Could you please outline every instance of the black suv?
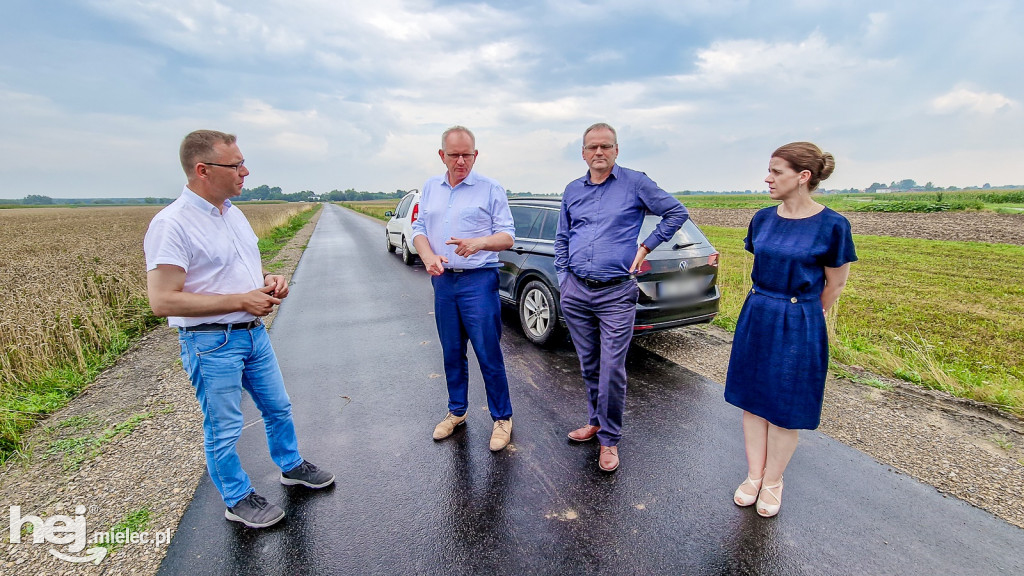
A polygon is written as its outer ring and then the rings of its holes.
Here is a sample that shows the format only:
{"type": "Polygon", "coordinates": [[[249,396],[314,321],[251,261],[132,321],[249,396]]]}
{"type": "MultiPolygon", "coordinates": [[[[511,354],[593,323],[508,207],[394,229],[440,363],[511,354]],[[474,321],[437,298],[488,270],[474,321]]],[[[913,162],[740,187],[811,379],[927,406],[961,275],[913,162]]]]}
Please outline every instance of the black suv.
{"type": "MultiPolygon", "coordinates": [[[[671,240],[660,245],[649,255],[636,276],[640,290],[633,335],[638,335],[689,324],[710,322],[718,312],[720,296],[717,280],[719,254],[692,220],[688,220],[671,240]]],[[[515,224],[516,240],[512,248],[499,253],[501,264],[499,284],[500,297],[504,303],[516,306],[523,332],[530,341],[539,345],[549,344],[564,326],[558,299],[559,291],[554,265],[554,243],[560,207],[560,198],[512,198],[509,203],[515,224]]],[[[648,214],[641,228],[638,243],[648,236],[660,221],[660,217],[648,214]]]]}

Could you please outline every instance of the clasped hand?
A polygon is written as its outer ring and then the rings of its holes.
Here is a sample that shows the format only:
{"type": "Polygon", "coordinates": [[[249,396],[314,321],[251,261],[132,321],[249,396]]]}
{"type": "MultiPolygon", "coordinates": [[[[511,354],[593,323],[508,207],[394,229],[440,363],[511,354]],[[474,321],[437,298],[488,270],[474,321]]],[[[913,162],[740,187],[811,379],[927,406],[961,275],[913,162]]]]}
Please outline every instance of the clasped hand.
{"type": "Polygon", "coordinates": [[[280,275],[267,275],[265,279],[266,285],[262,288],[251,291],[244,295],[242,303],[243,310],[256,316],[262,317],[271,313],[275,305],[279,305],[289,292],[289,287],[286,279],[280,275]]]}

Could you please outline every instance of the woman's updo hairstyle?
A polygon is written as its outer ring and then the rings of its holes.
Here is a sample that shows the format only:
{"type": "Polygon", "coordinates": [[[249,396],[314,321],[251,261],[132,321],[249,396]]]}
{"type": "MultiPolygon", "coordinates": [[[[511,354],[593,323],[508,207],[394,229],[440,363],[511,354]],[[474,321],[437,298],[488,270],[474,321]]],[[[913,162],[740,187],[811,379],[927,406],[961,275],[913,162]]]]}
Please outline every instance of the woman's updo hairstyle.
{"type": "Polygon", "coordinates": [[[820,148],[811,142],[794,142],[782,146],[773,152],[772,157],[777,157],[787,161],[791,168],[798,172],[806,170],[812,174],[808,183],[809,191],[814,192],[821,181],[827,179],[835,169],[835,160],[831,153],[822,152],[820,148]]]}

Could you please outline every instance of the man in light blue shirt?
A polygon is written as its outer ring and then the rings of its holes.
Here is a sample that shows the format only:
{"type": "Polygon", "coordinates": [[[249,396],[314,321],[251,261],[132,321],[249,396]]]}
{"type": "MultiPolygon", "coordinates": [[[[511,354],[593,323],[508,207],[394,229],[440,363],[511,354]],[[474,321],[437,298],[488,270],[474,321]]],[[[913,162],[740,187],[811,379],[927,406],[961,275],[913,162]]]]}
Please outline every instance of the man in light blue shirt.
{"type": "Polygon", "coordinates": [[[480,365],[493,424],[489,447],[493,451],[500,451],[509,444],[512,427],[512,411],[503,357],[500,347],[501,321],[498,291],[498,252],[510,248],[514,242],[514,224],[504,188],[496,181],[472,171],[478,153],[473,133],[463,126],[453,126],[443,133],[439,155],[447,170],[445,174],[428,179],[422,189],[419,218],[413,223],[413,243],[431,279],[435,294],[435,319],[442,347],[449,398],[447,415],[434,429],[433,438],[442,441],[467,419],[469,378],[466,342],[471,342],[480,365]]]}
{"type": "Polygon", "coordinates": [[[560,285],[561,309],[580,360],[582,376],[588,392],[588,424],[568,433],[569,440],[584,442],[597,437],[601,446],[598,463],[601,471],[612,472],[620,466],[618,451],[626,393],[626,356],[632,336],[639,293],[635,273],[652,250],[672,237],[688,218],[688,210],[643,173],[615,165],[618,150],[616,133],[610,125],[598,122],[584,132],[582,154],[589,167],[587,174],[569,183],[564,191],[554,247],[556,272],[560,285]],[[657,228],[638,245],[638,235],[647,211],[663,217],[657,228]]]}

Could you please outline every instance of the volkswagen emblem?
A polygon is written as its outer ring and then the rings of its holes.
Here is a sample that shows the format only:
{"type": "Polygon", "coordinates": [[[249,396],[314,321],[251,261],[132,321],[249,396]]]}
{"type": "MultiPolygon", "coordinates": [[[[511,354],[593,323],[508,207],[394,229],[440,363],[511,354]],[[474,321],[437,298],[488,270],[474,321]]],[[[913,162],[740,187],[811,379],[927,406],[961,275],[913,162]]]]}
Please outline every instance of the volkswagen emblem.
{"type": "Polygon", "coordinates": [[[681,271],[685,271],[687,269],[688,265],[688,261],[684,260],[679,263],[679,268],[681,271]]]}

